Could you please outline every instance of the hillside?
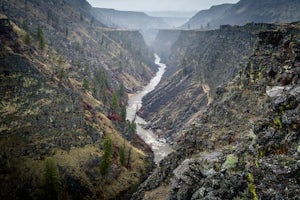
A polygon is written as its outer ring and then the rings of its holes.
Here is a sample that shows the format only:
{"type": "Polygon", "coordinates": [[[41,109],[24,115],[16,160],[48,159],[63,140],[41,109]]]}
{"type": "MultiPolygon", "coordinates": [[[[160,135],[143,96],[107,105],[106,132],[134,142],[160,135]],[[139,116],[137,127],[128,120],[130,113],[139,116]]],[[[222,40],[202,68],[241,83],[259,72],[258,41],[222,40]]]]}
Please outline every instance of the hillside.
{"type": "Polygon", "coordinates": [[[126,106],[127,96],[126,92],[133,92],[145,85],[153,75],[156,69],[152,62],[153,56],[147,49],[141,34],[137,31],[121,31],[107,28],[91,14],[91,7],[85,0],[43,1],[28,0],[24,1],[4,0],[0,4],[0,106],[0,144],[1,148],[0,177],[0,199],[46,199],[53,195],[58,195],[63,199],[104,199],[117,198],[120,194],[124,199],[143,180],[151,166],[151,153],[146,145],[137,137],[133,137],[131,143],[123,138],[128,134],[126,122],[122,121],[119,111],[126,106]],[[110,138],[112,142],[110,165],[106,174],[101,172],[99,166],[105,158],[105,138],[110,138]],[[128,161],[126,165],[120,161],[120,148],[124,148],[124,154],[128,161]],[[55,181],[55,185],[49,189],[49,176],[55,181]]]}
{"type": "Polygon", "coordinates": [[[221,25],[231,24],[232,25],[242,25],[253,22],[258,23],[285,23],[297,21],[299,20],[300,15],[298,11],[300,9],[300,5],[298,0],[268,0],[264,1],[254,0],[240,0],[239,2],[233,5],[226,7],[220,6],[216,6],[207,11],[201,11],[198,13],[185,24],[186,29],[188,24],[190,24],[190,28],[195,29],[208,28],[205,26],[209,23],[211,28],[217,28],[221,25]]]}
{"type": "MultiPolygon", "coordinates": [[[[253,47],[254,51],[248,55],[237,71],[232,74],[225,83],[216,87],[213,100],[202,114],[194,118],[191,123],[181,130],[174,142],[175,152],[166,157],[148,178],[139,188],[132,199],[190,199],[194,200],[199,199],[298,199],[300,192],[300,182],[299,178],[300,166],[300,151],[299,147],[300,137],[299,109],[300,95],[299,69],[300,65],[300,23],[273,26],[260,24],[252,26],[266,27],[257,33],[257,41],[253,47]]],[[[183,88],[184,93],[179,93],[173,98],[178,110],[178,103],[175,98],[181,98],[186,102],[199,103],[201,99],[191,94],[190,89],[183,88]]],[[[168,93],[160,92],[161,100],[170,97],[168,93]]],[[[189,80],[185,78],[178,82],[178,88],[189,80]]],[[[249,25],[242,27],[234,27],[242,30],[247,30],[249,25]]],[[[182,118],[177,118],[173,125],[180,122],[182,118]]],[[[198,111],[201,107],[197,106],[193,108],[198,111]]],[[[172,116],[175,110],[167,113],[172,116]]],[[[185,55],[187,61],[192,57],[185,55]]],[[[187,74],[194,73],[187,70],[187,74]]]]}
{"type": "Polygon", "coordinates": [[[216,24],[212,24],[212,21],[216,20],[216,22],[219,18],[223,17],[224,13],[228,10],[234,5],[232,4],[223,4],[221,5],[213,6],[209,9],[200,11],[186,22],[181,28],[190,29],[200,29],[204,30],[218,28],[218,25],[216,24]]]}
{"type": "Polygon", "coordinates": [[[245,0],[241,0],[225,13],[221,20],[217,20],[219,24],[236,24],[240,25],[252,22],[276,23],[281,23],[294,22],[299,20],[300,16],[299,12],[300,6],[299,1],[295,0],[269,0],[263,1],[255,0],[251,1],[245,0]]]}
{"type": "Polygon", "coordinates": [[[93,8],[93,13],[96,18],[97,19],[102,22],[109,27],[119,28],[120,29],[124,29],[139,30],[140,32],[143,36],[147,44],[149,44],[154,40],[157,33],[157,29],[160,29],[171,28],[171,25],[165,21],[162,17],[156,17],[150,16],[145,13],[141,12],[125,11],[121,11],[112,9],[98,8],[93,8]]]}
{"type": "MultiPolygon", "coordinates": [[[[196,118],[200,116],[207,106],[214,99],[216,88],[220,85],[229,81],[241,68],[240,64],[253,50],[256,39],[256,35],[259,31],[272,27],[272,25],[256,24],[250,24],[243,27],[237,27],[225,26],[218,30],[204,31],[182,31],[177,41],[171,46],[167,63],[166,77],[155,90],[144,98],[143,110],[139,113],[151,123],[151,128],[160,130],[162,128],[163,136],[173,140],[176,134],[180,134],[178,131],[187,126],[196,118]]],[[[161,32],[162,39],[164,32],[161,32]]]]}
{"type": "Polygon", "coordinates": [[[151,17],[141,12],[126,12],[107,9],[92,8],[86,0],[0,0],[0,199],[43,199],[90,200],[98,199],[145,200],[248,199],[299,199],[300,192],[300,22],[288,23],[250,23],[243,25],[229,25],[228,23],[243,24],[253,19],[273,22],[298,19],[299,3],[295,0],[284,1],[280,0],[242,0],[234,5],[216,6],[195,16],[195,27],[190,24],[187,30],[169,29],[161,18],[151,17]],[[141,101],[134,98],[144,94],[142,106],[138,113],[141,117],[139,126],[133,121],[126,120],[126,110],[131,109],[134,120],[141,101]],[[160,80],[160,76],[152,79],[157,71],[152,52],[157,52],[162,59],[154,55],[162,75],[166,64],[167,68],[158,86],[152,91],[151,86],[160,80]],[[196,23],[205,21],[209,26],[207,30],[196,28],[196,23]],[[155,164],[153,151],[165,157],[155,164]],[[152,45],[147,46],[145,40],[149,43],[158,34],[152,45]],[[213,28],[213,24],[220,25],[218,29],[213,28]],[[147,128],[151,129],[151,139],[148,133],[147,128]],[[133,103],[127,106],[129,97],[133,103]],[[147,138],[148,144],[140,138],[147,138]],[[143,87],[150,82],[150,87],[143,87]]]}
{"type": "Polygon", "coordinates": [[[158,17],[153,17],[146,14],[142,12],[124,11],[120,11],[112,9],[98,8],[93,8],[93,12],[100,21],[105,23],[108,26],[114,26],[118,28],[135,29],[139,30],[140,29],[153,29],[168,28],[170,27],[162,18],[158,17]]]}

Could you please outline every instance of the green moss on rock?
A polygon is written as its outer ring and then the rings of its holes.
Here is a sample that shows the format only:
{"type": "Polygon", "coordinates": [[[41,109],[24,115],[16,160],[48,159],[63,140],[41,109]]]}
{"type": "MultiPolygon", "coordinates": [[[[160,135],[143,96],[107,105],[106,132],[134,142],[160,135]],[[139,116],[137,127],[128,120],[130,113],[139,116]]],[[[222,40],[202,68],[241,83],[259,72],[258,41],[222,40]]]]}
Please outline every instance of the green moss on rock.
{"type": "Polygon", "coordinates": [[[231,169],[235,168],[238,162],[238,158],[237,156],[233,154],[228,154],[230,155],[227,155],[225,163],[224,162],[223,167],[227,169],[231,169]]]}

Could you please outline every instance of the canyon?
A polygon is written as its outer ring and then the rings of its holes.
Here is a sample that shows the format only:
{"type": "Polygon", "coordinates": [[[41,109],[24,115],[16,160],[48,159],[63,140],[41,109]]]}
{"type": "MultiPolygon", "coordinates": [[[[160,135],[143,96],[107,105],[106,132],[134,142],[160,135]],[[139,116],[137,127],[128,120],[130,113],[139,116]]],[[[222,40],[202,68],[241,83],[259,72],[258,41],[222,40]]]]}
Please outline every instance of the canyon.
{"type": "Polygon", "coordinates": [[[27,0],[2,0],[0,4],[0,77],[0,199],[173,199],[255,199],[298,199],[300,194],[300,105],[300,22],[294,22],[299,4],[295,1],[269,0],[265,2],[241,0],[236,4],[227,4],[198,13],[179,29],[172,29],[164,23],[162,18],[154,18],[140,12],[123,12],[112,10],[92,8],[86,0],[51,0],[47,1],[27,0]],[[148,30],[153,42],[145,41],[145,30],[131,30],[141,26],[137,18],[142,18],[144,26],[149,19],[162,30],[148,30]],[[123,15],[130,16],[135,23],[119,21],[123,15]],[[257,6],[262,19],[253,23],[257,6]],[[231,21],[239,15],[239,21],[231,21]]]}

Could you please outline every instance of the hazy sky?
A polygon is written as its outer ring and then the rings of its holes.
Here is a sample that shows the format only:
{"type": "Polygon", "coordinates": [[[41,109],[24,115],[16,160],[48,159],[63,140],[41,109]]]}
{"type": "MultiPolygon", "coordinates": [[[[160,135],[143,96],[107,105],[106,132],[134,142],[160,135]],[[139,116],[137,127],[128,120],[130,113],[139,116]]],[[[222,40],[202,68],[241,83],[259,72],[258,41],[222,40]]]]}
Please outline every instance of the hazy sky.
{"type": "Polygon", "coordinates": [[[240,0],[88,0],[88,1],[93,7],[108,8],[113,8],[118,10],[139,11],[174,11],[172,10],[181,11],[190,11],[207,9],[209,8],[213,5],[218,5],[224,3],[235,3],[239,1],[240,0]]]}

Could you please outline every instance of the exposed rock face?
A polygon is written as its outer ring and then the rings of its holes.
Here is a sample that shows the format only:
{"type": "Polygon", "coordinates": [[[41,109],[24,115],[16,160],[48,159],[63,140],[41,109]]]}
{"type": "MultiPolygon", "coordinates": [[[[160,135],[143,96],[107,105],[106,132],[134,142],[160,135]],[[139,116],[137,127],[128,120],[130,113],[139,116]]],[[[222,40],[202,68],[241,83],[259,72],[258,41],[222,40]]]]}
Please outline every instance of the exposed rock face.
{"type": "Polygon", "coordinates": [[[167,70],[165,78],[155,90],[145,97],[143,107],[141,114],[152,123],[151,127],[155,129],[163,129],[164,136],[174,138],[176,133],[185,126],[189,124],[203,112],[207,105],[211,103],[215,95],[216,88],[234,77],[241,67],[240,63],[252,52],[257,38],[256,34],[261,30],[268,28],[272,28],[272,25],[258,24],[249,24],[243,27],[239,27],[223,26],[220,30],[206,31],[182,31],[177,41],[172,45],[170,54],[167,64],[167,70]]]}
{"type": "Polygon", "coordinates": [[[299,93],[300,78],[299,74],[300,40],[300,23],[281,25],[272,30],[263,31],[258,34],[258,41],[255,46],[255,51],[232,80],[227,84],[217,87],[214,100],[202,115],[194,119],[192,125],[183,130],[175,145],[176,151],[161,161],[159,166],[140,187],[132,199],[143,199],[143,194],[149,194],[153,191],[159,191],[159,188],[170,188],[164,198],[167,199],[298,199],[300,194],[299,173],[300,161],[299,146],[300,142],[299,115],[300,108],[299,93]]]}

